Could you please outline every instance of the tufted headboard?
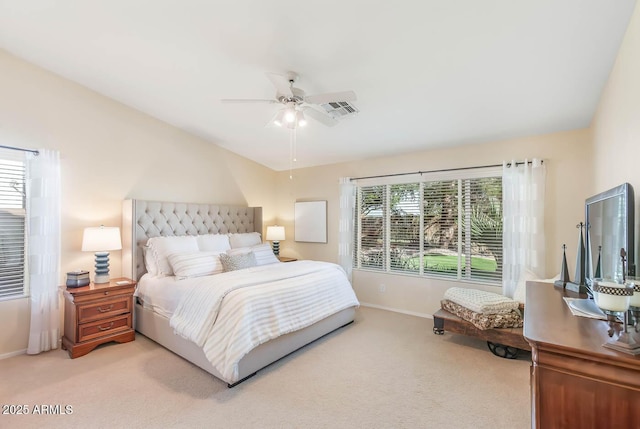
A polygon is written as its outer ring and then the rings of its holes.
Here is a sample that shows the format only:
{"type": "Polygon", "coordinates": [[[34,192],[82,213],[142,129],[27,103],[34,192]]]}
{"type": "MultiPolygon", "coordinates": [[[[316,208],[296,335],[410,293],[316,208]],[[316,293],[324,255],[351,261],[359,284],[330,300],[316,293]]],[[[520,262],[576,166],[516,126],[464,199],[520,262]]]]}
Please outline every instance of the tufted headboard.
{"type": "Polygon", "coordinates": [[[146,272],[143,259],[143,247],[149,238],[160,236],[174,236],[255,232],[262,234],[262,207],[255,207],[233,206],[210,204],[165,202],[137,200],[130,199],[123,202],[123,228],[122,275],[137,280],[146,272]]]}

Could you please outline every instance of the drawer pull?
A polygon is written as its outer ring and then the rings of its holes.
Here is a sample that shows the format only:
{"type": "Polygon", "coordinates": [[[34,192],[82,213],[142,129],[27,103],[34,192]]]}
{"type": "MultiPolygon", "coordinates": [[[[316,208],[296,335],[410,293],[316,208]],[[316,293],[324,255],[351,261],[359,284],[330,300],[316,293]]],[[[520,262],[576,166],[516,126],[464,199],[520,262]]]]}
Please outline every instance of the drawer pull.
{"type": "Polygon", "coordinates": [[[114,305],[112,304],[107,308],[97,307],[97,310],[102,313],[108,312],[109,311],[113,309],[114,305]]]}
{"type": "Polygon", "coordinates": [[[98,326],[98,329],[101,331],[105,331],[110,329],[114,326],[114,322],[111,322],[109,326],[107,327],[98,326]]]}

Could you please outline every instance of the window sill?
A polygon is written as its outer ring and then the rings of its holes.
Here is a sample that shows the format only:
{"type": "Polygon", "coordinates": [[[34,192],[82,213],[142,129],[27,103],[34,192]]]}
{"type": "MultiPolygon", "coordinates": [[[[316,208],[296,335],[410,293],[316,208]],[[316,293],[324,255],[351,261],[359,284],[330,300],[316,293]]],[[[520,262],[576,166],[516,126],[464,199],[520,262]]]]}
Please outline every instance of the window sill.
{"type": "Polygon", "coordinates": [[[23,299],[28,299],[29,297],[29,295],[11,295],[13,296],[0,297],[0,303],[5,302],[18,300],[23,299]]]}
{"type": "Polygon", "coordinates": [[[433,280],[459,283],[457,284],[463,283],[471,285],[478,285],[498,288],[502,289],[502,285],[491,282],[484,282],[479,280],[467,279],[457,279],[445,276],[429,275],[422,275],[415,273],[406,272],[386,271],[361,268],[353,268],[353,272],[363,272],[375,274],[397,276],[409,277],[417,279],[433,280]]]}

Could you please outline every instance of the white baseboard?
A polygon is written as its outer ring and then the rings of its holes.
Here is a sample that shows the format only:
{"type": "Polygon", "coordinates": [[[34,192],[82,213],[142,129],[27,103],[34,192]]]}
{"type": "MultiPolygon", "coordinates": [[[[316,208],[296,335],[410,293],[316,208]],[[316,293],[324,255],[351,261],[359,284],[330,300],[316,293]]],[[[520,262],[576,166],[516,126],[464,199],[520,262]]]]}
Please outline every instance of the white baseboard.
{"type": "Polygon", "coordinates": [[[1,360],[16,356],[23,354],[26,354],[27,350],[28,349],[21,349],[23,350],[19,350],[7,353],[0,355],[0,360],[1,360]]]}
{"type": "MultiPolygon", "coordinates": [[[[28,353],[27,352],[27,349],[21,349],[23,350],[19,350],[3,354],[0,355],[0,360],[1,360],[28,353]]],[[[61,349],[62,343],[62,339],[60,338],[59,337],[57,345],[58,346],[51,350],[54,350],[61,349]]]]}
{"type": "Polygon", "coordinates": [[[382,306],[375,304],[360,302],[360,306],[368,307],[385,310],[408,315],[420,317],[429,319],[433,319],[433,316],[431,314],[414,312],[395,308],[390,307],[382,306]]]}

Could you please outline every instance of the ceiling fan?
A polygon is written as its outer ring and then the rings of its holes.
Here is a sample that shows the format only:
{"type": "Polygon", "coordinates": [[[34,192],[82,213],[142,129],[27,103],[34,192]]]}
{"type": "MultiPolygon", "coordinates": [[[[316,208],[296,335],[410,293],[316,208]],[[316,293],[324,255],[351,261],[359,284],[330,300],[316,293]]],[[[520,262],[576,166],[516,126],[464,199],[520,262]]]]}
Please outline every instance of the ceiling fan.
{"type": "Polygon", "coordinates": [[[306,125],[306,114],[324,125],[333,126],[337,124],[339,119],[359,113],[359,111],[351,102],[357,99],[355,92],[347,91],[312,95],[308,95],[301,89],[293,86],[299,76],[294,72],[289,72],[285,75],[273,73],[266,73],[267,77],[276,89],[275,99],[221,99],[225,103],[259,103],[282,104],[283,106],[275,115],[269,123],[293,129],[306,125]]]}

